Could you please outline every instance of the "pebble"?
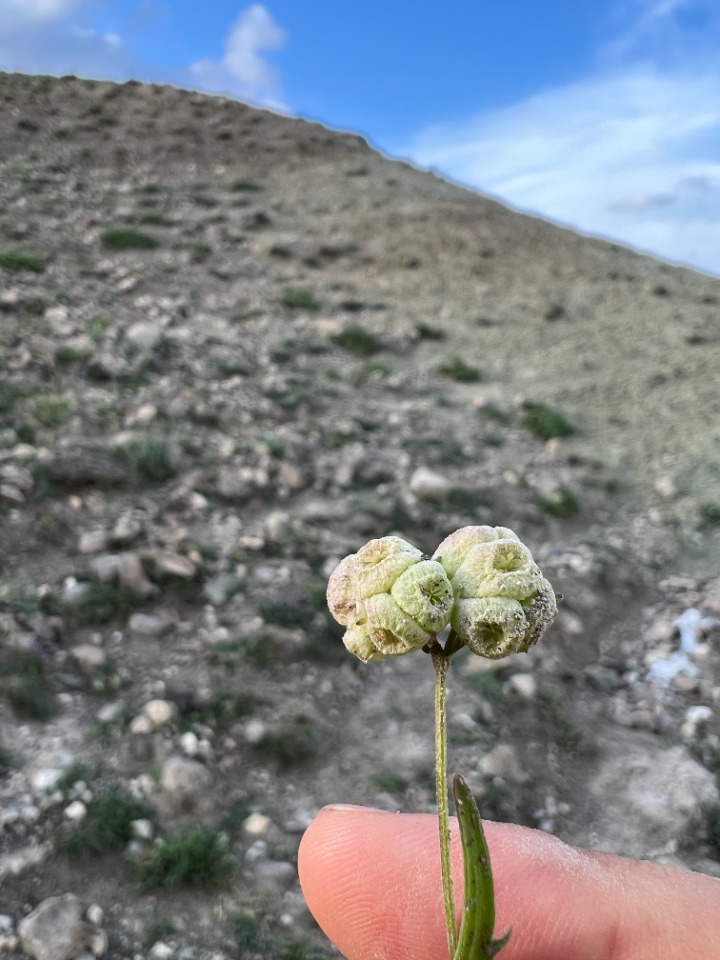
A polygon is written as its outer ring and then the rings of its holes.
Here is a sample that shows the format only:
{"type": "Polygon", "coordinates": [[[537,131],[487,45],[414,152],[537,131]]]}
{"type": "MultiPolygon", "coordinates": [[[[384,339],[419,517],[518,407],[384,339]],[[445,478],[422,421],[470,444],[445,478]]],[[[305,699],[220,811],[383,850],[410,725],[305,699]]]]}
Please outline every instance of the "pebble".
{"type": "Polygon", "coordinates": [[[154,827],[152,821],[144,818],[140,818],[131,822],[130,826],[133,837],[140,840],[151,840],[154,834],[154,827]]]}
{"type": "Polygon", "coordinates": [[[161,617],[154,615],[142,613],[136,613],[131,615],[128,621],[128,628],[135,636],[150,638],[158,638],[165,634],[169,629],[171,625],[161,617]]]}
{"type": "Polygon", "coordinates": [[[422,500],[438,502],[444,501],[453,486],[452,482],[443,475],[426,467],[418,467],[411,476],[409,482],[409,489],[412,494],[422,500]]]}
{"type": "Polygon", "coordinates": [[[70,648],[70,655],[83,673],[91,673],[103,667],[107,662],[107,656],[104,650],[100,646],[93,644],[81,644],[70,648]]]}
{"type": "Polygon", "coordinates": [[[75,800],[67,806],[63,812],[66,819],[70,820],[72,822],[77,823],[83,820],[87,814],[87,809],[84,803],[79,800],[75,800]]]}
{"type": "Polygon", "coordinates": [[[264,836],[267,832],[272,823],[271,818],[263,814],[255,812],[249,815],[243,822],[242,826],[243,830],[248,836],[256,838],[264,836]]]}
{"type": "Polygon", "coordinates": [[[529,779],[529,775],[522,765],[515,747],[511,744],[504,744],[500,743],[479,760],[478,768],[483,775],[490,778],[497,777],[512,783],[521,784],[526,783],[529,779]]]}
{"type": "Polygon", "coordinates": [[[199,744],[199,739],[195,733],[191,731],[187,731],[180,736],[179,744],[182,751],[187,757],[194,757],[198,754],[199,744]]]}
{"type": "Polygon", "coordinates": [[[511,676],[508,682],[507,686],[511,692],[515,694],[521,699],[527,702],[531,702],[535,699],[537,692],[537,681],[534,675],[530,673],[516,673],[511,676]]]}
{"type": "Polygon", "coordinates": [[[142,709],[142,713],[151,723],[154,729],[158,729],[172,721],[174,717],[176,709],[174,704],[169,701],[161,699],[153,699],[145,704],[142,709]]]}

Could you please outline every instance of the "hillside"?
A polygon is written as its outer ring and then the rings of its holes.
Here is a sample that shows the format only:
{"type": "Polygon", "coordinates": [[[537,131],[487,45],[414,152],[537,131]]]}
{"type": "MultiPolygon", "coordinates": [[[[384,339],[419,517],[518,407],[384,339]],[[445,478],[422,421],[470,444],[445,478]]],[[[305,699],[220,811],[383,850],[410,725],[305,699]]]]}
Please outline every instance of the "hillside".
{"type": "Polygon", "coordinates": [[[322,803],[344,800],[403,810],[432,810],[431,670],[421,656],[368,667],[350,661],[324,608],[324,581],[338,559],[372,537],[399,532],[429,552],[451,530],[469,523],[503,524],[520,532],[564,600],[556,625],[537,651],[498,666],[463,659],[451,680],[451,766],[466,774],[487,815],[542,827],[574,843],[672,862],[720,875],[720,720],[720,396],[720,281],[545,223],[374,152],[363,139],[224,100],[162,87],[0,74],[0,761],[0,909],[10,950],[22,915],[47,897],[69,893],[101,908],[93,928],[115,958],[151,956],[158,940],[185,958],[251,956],[312,957],[325,950],[301,902],[293,865],[300,834],[322,803]],[[216,891],[205,877],[175,888],[161,872],[139,887],[126,851],[151,861],[153,839],[200,825],[229,850],[229,881],[216,891]],[[678,646],[677,618],[688,611],[695,647],[686,669],[664,685],[651,671],[678,646]],[[117,837],[95,843],[88,831],[109,792],[119,810],[117,837]],[[655,784],[665,800],[653,808],[637,785],[655,784]]]}

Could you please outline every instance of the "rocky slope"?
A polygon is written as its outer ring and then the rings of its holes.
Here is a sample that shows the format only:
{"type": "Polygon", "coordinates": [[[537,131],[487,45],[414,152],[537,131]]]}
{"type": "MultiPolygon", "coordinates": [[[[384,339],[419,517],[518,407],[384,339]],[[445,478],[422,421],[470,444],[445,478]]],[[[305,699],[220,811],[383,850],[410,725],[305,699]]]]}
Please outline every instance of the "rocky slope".
{"type": "Polygon", "coordinates": [[[719,417],[720,281],[553,227],[373,152],[362,139],[230,102],[160,87],[0,75],[0,897],[0,944],[13,955],[66,939],[65,957],[88,951],[115,957],[313,957],[326,951],[298,895],[294,859],[301,832],[322,803],[345,800],[410,811],[433,808],[430,665],[420,656],[366,667],[350,661],[324,608],[324,580],[338,559],[374,536],[397,531],[430,552],[449,531],[468,523],[500,523],[519,531],[564,599],[556,625],[536,653],[497,665],[460,657],[451,682],[451,766],[465,773],[488,815],[539,826],[573,842],[720,873],[720,742],[719,417]]]}

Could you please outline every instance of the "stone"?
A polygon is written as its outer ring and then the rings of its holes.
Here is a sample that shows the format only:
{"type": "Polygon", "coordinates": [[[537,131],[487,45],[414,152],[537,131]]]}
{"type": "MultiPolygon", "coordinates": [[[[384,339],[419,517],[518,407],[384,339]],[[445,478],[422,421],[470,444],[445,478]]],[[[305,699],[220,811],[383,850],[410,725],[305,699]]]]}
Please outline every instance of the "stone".
{"type": "Polygon", "coordinates": [[[142,709],[142,714],[148,718],[154,729],[158,729],[168,724],[173,720],[176,709],[174,703],[161,699],[153,699],[145,704],[142,709]]]}
{"type": "MultiPolygon", "coordinates": [[[[78,541],[78,549],[81,554],[90,554],[99,553],[106,550],[110,542],[110,535],[105,529],[96,529],[95,530],[85,531],[81,533],[78,541]]],[[[103,579],[101,576],[97,579],[103,579]]]]}
{"type": "Polygon", "coordinates": [[[204,795],[209,789],[212,783],[212,776],[206,767],[198,761],[187,757],[177,756],[170,756],[162,766],[160,778],[160,785],[171,807],[178,811],[187,812],[193,810],[199,806],[204,795]]]}
{"type": "Polygon", "coordinates": [[[169,623],[159,616],[141,613],[136,613],[131,615],[128,621],[128,629],[136,636],[148,638],[156,638],[160,637],[166,633],[170,627],[169,623]]]}
{"type": "Polygon", "coordinates": [[[229,572],[222,572],[210,578],[203,586],[203,596],[214,606],[222,606],[236,593],[240,586],[241,582],[240,578],[236,574],[229,572]]]}
{"type": "Polygon", "coordinates": [[[84,819],[87,814],[87,809],[84,803],[80,800],[76,800],[69,804],[63,812],[64,817],[74,823],[78,823],[84,819]]]}
{"type": "Polygon", "coordinates": [[[712,773],[691,757],[684,746],[676,746],[663,750],[647,746],[637,735],[624,743],[621,737],[613,741],[611,754],[607,757],[590,783],[590,794],[598,804],[596,848],[608,852],[651,859],[655,851],[664,847],[671,841],[680,849],[698,833],[704,823],[705,811],[720,802],[720,793],[712,773]]]}
{"type": "Polygon", "coordinates": [[[102,647],[94,644],[81,644],[70,648],[70,655],[83,673],[90,673],[103,667],[107,662],[107,656],[102,647]]]}
{"type": "Polygon", "coordinates": [[[440,502],[444,501],[454,485],[447,477],[426,467],[418,467],[410,477],[409,486],[410,492],[421,500],[440,502]]]}
{"type": "Polygon", "coordinates": [[[537,681],[534,675],[530,673],[516,673],[511,676],[507,685],[510,691],[515,694],[522,700],[529,702],[535,699],[537,692],[537,681]]]}
{"type": "Polygon", "coordinates": [[[136,322],[129,327],[125,333],[127,340],[140,350],[149,351],[155,348],[161,340],[164,332],[162,326],[156,323],[150,322],[136,322]]]}
{"type": "Polygon", "coordinates": [[[187,556],[171,551],[158,551],[153,558],[158,574],[165,576],[177,577],[183,579],[191,579],[195,576],[196,570],[196,566],[187,556]]]}
{"type": "Polygon", "coordinates": [[[72,893],[45,899],[26,917],[18,925],[18,933],[22,949],[36,960],[73,960],[89,947],[94,933],[92,926],[84,921],[79,900],[72,893]]]}
{"type": "Polygon", "coordinates": [[[261,813],[256,812],[249,815],[243,822],[242,826],[244,831],[249,837],[256,838],[262,837],[266,834],[272,823],[271,818],[261,813]]]}
{"type": "Polygon", "coordinates": [[[479,771],[485,776],[491,778],[498,777],[511,783],[522,784],[528,782],[529,776],[521,763],[515,747],[511,744],[501,744],[496,745],[489,753],[482,757],[478,765],[479,771]]]}
{"type": "Polygon", "coordinates": [[[193,757],[197,756],[199,749],[199,739],[195,733],[191,731],[186,731],[180,738],[179,744],[184,756],[193,757]]]}

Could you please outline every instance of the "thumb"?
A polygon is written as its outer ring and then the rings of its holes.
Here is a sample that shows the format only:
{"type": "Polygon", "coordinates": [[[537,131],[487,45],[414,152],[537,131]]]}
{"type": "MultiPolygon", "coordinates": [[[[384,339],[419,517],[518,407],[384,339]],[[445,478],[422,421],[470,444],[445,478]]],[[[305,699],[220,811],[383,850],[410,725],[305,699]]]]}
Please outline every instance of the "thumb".
{"type": "MultiPolygon", "coordinates": [[[[485,823],[495,880],[497,913],[496,938],[513,926],[511,941],[502,953],[502,960],[688,960],[716,960],[720,955],[720,880],[677,869],[577,850],[546,834],[514,825],[485,823]]],[[[324,931],[349,960],[443,960],[448,954],[442,899],[437,818],[426,815],[401,815],[340,805],[323,809],[304,835],[299,852],[300,880],[309,908],[324,931]]],[[[462,901],[462,860],[457,829],[453,823],[453,867],[458,915],[462,901]]]]}

